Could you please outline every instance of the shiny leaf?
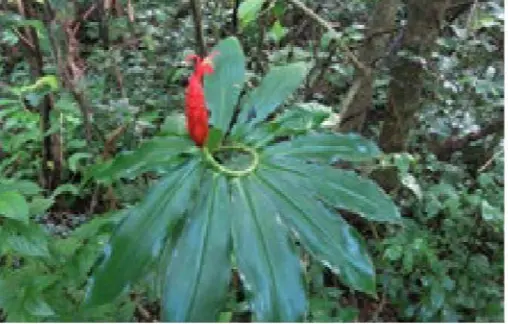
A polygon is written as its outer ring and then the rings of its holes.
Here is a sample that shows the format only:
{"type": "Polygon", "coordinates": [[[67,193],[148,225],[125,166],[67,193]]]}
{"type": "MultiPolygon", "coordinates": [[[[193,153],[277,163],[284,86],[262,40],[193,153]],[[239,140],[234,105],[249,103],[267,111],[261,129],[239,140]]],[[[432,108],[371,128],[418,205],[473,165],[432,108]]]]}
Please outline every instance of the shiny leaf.
{"type": "Polygon", "coordinates": [[[163,307],[162,317],[163,321],[172,321],[211,322],[216,321],[228,291],[231,272],[230,257],[230,209],[227,179],[223,176],[209,171],[207,180],[201,183],[199,197],[195,207],[190,213],[180,237],[169,255],[170,259],[166,272],[162,301],[163,307]]]}
{"type": "Polygon", "coordinates": [[[257,173],[277,207],[278,211],[291,228],[295,231],[298,238],[306,249],[310,251],[315,257],[337,274],[342,281],[351,288],[374,295],[375,291],[375,271],[369,255],[361,236],[337,214],[333,214],[323,205],[312,197],[312,188],[305,178],[299,177],[289,172],[262,167],[257,173]]]}
{"type": "Polygon", "coordinates": [[[274,67],[263,79],[260,85],[249,94],[246,101],[242,105],[242,110],[239,116],[239,122],[243,123],[248,121],[254,124],[264,120],[295,91],[302,83],[307,73],[307,64],[303,62],[299,62],[280,67],[274,67]],[[250,115],[252,114],[252,120],[250,115]]]}
{"type": "Polygon", "coordinates": [[[202,172],[198,161],[192,161],[182,166],[178,167],[150,190],[146,197],[140,204],[129,211],[124,220],[113,234],[111,240],[105,248],[104,259],[95,272],[90,282],[87,302],[89,306],[104,304],[112,300],[136,282],[153,260],[157,258],[167,235],[182,217],[192,203],[193,192],[202,172]]]}
{"type": "Polygon", "coordinates": [[[49,256],[48,243],[48,236],[38,225],[34,224],[27,225],[20,223],[10,222],[4,225],[4,234],[6,237],[5,248],[9,249],[15,253],[22,256],[43,257],[49,256]]]}
{"type": "Polygon", "coordinates": [[[305,296],[299,261],[292,246],[287,228],[282,224],[276,211],[271,202],[272,198],[264,194],[261,187],[248,178],[232,179],[232,231],[234,252],[238,268],[245,287],[252,296],[250,300],[251,308],[256,321],[298,321],[303,319],[306,305],[305,296]]]}
{"type": "Polygon", "coordinates": [[[162,137],[149,140],[143,143],[137,150],[129,152],[121,153],[114,159],[92,166],[87,173],[88,178],[92,177],[103,182],[108,182],[122,178],[133,178],[147,171],[156,170],[161,167],[169,165],[183,153],[190,153],[195,149],[195,145],[189,138],[183,137],[162,137]]]}
{"type": "Polygon", "coordinates": [[[331,109],[318,104],[302,104],[294,107],[290,107],[272,121],[259,125],[252,129],[242,136],[236,136],[239,138],[243,138],[245,143],[258,148],[264,146],[279,137],[305,134],[310,131],[318,128],[330,115],[331,109]]]}
{"type": "Polygon", "coordinates": [[[293,140],[282,142],[266,148],[264,154],[280,157],[284,156],[300,158],[306,160],[316,160],[323,163],[329,163],[334,159],[339,159],[349,161],[369,161],[380,156],[379,148],[371,141],[366,139],[359,135],[353,134],[319,134],[315,133],[298,137],[293,140]]]}
{"type": "Polygon", "coordinates": [[[225,133],[228,131],[232,117],[238,101],[239,96],[244,84],[245,78],[245,58],[242,49],[238,40],[232,36],[221,41],[212,49],[211,54],[215,53],[213,58],[214,72],[204,77],[204,88],[207,105],[211,113],[211,124],[225,133]]]}
{"type": "Polygon", "coordinates": [[[24,223],[28,223],[29,217],[29,207],[27,202],[24,197],[17,192],[13,191],[5,191],[0,193],[0,217],[4,217],[20,221],[24,223]]]}
{"type": "Polygon", "coordinates": [[[254,20],[255,20],[261,9],[265,0],[244,0],[240,5],[238,11],[238,17],[240,21],[242,26],[246,26],[247,25],[254,20]]]}
{"type": "Polygon", "coordinates": [[[303,176],[307,178],[316,192],[316,197],[335,207],[349,210],[355,212],[369,220],[394,223],[400,223],[401,219],[400,214],[396,206],[387,194],[373,181],[359,176],[355,172],[334,168],[329,166],[308,164],[297,160],[285,157],[280,159],[267,157],[264,161],[274,167],[283,169],[293,173],[296,176],[303,176]]]}

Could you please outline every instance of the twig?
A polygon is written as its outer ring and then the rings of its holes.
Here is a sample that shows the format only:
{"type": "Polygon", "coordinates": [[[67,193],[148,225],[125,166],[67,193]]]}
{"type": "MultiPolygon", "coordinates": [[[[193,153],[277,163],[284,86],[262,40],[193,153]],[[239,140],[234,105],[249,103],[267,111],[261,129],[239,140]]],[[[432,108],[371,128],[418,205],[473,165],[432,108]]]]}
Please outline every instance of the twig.
{"type": "Polygon", "coordinates": [[[14,28],[12,28],[12,29],[20,39],[32,52],[35,51],[35,47],[31,41],[26,37],[21,32],[14,28]]]}
{"type": "Polygon", "coordinates": [[[263,15],[262,13],[261,13],[258,18],[259,34],[258,43],[256,48],[257,50],[255,57],[257,62],[258,72],[261,74],[265,74],[265,69],[263,63],[263,57],[264,59],[263,50],[263,46],[266,33],[266,28],[265,30],[266,23],[266,19],[263,15]]]}
{"type": "Polygon", "coordinates": [[[149,322],[152,320],[152,316],[151,315],[141,304],[137,303],[136,304],[136,308],[139,313],[140,314],[142,318],[149,322]]]}
{"type": "Polygon", "coordinates": [[[97,7],[97,3],[96,3],[91,6],[90,7],[82,16],[82,20],[85,21],[87,20],[90,15],[97,7]]]}
{"type": "MultiPolygon", "coordinates": [[[[303,3],[299,0],[289,0],[290,4],[291,3],[303,11],[307,15],[311,18],[318,23],[328,31],[333,34],[337,34],[337,33],[333,25],[329,22],[325,20],[314,12],[313,10],[309,8],[303,3]]],[[[371,72],[369,68],[365,66],[347,46],[341,45],[340,47],[355,66],[357,68],[365,75],[370,75],[371,72]]]]}
{"type": "Polygon", "coordinates": [[[98,199],[101,185],[100,184],[96,184],[91,197],[88,212],[89,215],[93,215],[95,212],[95,208],[97,207],[98,203],[98,199]]]}
{"type": "Polygon", "coordinates": [[[341,113],[345,112],[353,101],[353,100],[361,87],[365,77],[364,76],[360,76],[355,79],[352,86],[349,89],[344,99],[343,100],[340,108],[339,113],[341,113]]]}
{"type": "Polygon", "coordinates": [[[363,41],[363,43],[367,43],[374,39],[374,38],[383,36],[387,34],[393,35],[394,33],[398,31],[398,29],[396,28],[389,28],[387,29],[374,31],[367,35],[363,41]]]}
{"type": "Polygon", "coordinates": [[[386,295],[384,291],[383,292],[379,305],[375,311],[369,322],[377,322],[382,311],[383,311],[386,304],[386,295]]]}
{"type": "Polygon", "coordinates": [[[466,27],[467,33],[468,35],[471,34],[471,31],[473,27],[472,25],[473,25],[474,16],[477,10],[478,2],[478,0],[475,0],[471,7],[470,13],[467,20],[466,27]]]}
{"type": "Polygon", "coordinates": [[[312,70],[308,74],[307,80],[306,91],[305,96],[306,100],[310,100],[316,86],[320,80],[323,80],[325,74],[328,69],[332,64],[334,55],[336,54],[336,50],[337,48],[335,40],[332,40],[328,47],[328,55],[326,59],[321,60],[320,64],[316,64],[312,70]],[[316,77],[312,77],[319,71],[316,77]]]}
{"type": "Polygon", "coordinates": [[[487,169],[494,161],[496,157],[505,152],[502,150],[501,150],[492,155],[492,156],[484,165],[479,168],[477,172],[480,173],[481,173],[487,169]]]}
{"type": "Polygon", "coordinates": [[[134,8],[131,1],[132,0],[128,0],[127,3],[127,10],[129,21],[132,25],[135,21],[135,19],[134,8]]]}
{"type": "MultiPolygon", "coordinates": [[[[18,32],[15,28],[14,30],[20,38],[25,45],[31,50],[33,54],[35,54],[36,48],[29,27],[23,27],[24,33],[20,32],[18,32]]],[[[25,18],[27,17],[26,12],[25,5],[22,0],[17,0],[16,2],[18,9],[19,14],[23,17],[25,18]]]]}
{"type": "Polygon", "coordinates": [[[369,222],[369,226],[375,239],[378,240],[380,239],[376,226],[372,223],[369,222]]]}

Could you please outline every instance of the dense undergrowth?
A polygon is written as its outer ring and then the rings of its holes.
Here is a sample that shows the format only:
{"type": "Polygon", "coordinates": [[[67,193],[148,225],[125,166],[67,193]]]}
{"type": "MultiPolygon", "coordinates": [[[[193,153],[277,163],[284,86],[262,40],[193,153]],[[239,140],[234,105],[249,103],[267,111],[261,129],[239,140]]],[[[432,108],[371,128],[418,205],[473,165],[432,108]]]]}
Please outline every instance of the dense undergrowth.
{"type": "MultiPolygon", "coordinates": [[[[74,39],[69,36],[69,24],[76,27],[75,17],[83,17],[94,1],[70,2],[51,0],[57,19],[49,25],[43,3],[25,0],[30,17],[23,17],[12,3],[0,6],[0,319],[6,321],[151,321],[160,319],[160,286],[156,267],[149,267],[143,277],[112,302],[92,309],[85,304],[92,275],[104,260],[103,250],[131,207],[137,208],[150,188],[173,170],[164,164],[168,137],[186,134],[183,118],[185,85],[193,67],[183,61],[187,55],[200,50],[188,2],[134,1],[122,10],[113,7],[104,22],[99,11],[93,11],[81,22],[74,39]],[[30,47],[22,37],[29,26],[37,37],[42,66],[38,75],[30,47]],[[56,48],[74,64],[75,70],[64,78],[56,48]],[[50,95],[49,128],[41,131],[45,116],[40,113],[50,95]],[[46,138],[52,138],[51,152],[44,151],[46,138]],[[88,126],[84,121],[83,108],[91,119],[88,126]],[[107,45],[103,32],[104,24],[108,29],[107,45]]],[[[376,296],[357,291],[298,246],[308,306],[306,321],[503,321],[504,226],[503,47],[503,9],[501,1],[478,1],[458,16],[443,23],[439,37],[425,65],[423,98],[404,151],[377,156],[376,162],[334,161],[336,169],[353,169],[358,175],[376,180],[395,203],[402,216],[402,224],[372,223],[340,206],[337,210],[351,226],[365,237],[376,273],[376,296]]],[[[241,94],[259,85],[272,66],[304,61],[311,67],[301,87],[269,119],[269,131],[280,132],[279,142],[316,128],[333,133],[349,87],[354,83],[354,68],[339,44],[356,51],[365,43],[366,24],[375,4],[361,1],[306,3],[326,20],[337,22],[338,37],[323,32],[301,10],[277,0],[272,7],[255,0],[240,10],[238,27],[232,20],[234,2],[203,1],[202,10],[206,49],[235,32],[245,52],[247,83],[241,94]]],[[[396,48],[399,32],[407,22],[405,6],[399,4],[397,22],[390,48],[379,61],[374,79],[373,98],[362,134],[376,143],[386,116],[391,67],[398,58],[408,54],[396,48]]],[[[226,301],[217,318],[221,321],[243,321],[252,319],[248,293],[238,272],[232,272],[226,301]]]]}

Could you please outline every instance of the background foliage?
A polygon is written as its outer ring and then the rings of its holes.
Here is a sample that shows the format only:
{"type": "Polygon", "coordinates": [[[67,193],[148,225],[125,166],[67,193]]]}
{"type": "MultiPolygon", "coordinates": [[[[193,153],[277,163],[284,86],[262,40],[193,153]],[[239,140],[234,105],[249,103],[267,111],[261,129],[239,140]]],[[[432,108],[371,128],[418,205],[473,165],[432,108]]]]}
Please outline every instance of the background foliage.
{"type": "MultiPolygon", "coordinates": [[[[418,1],[384,1],[384,9],[393,6],[393,18],[378,7],[380,1],[353,0],[345,1],[115,1],[11,0],[0,3],[0,319],[10,321],[150,321],[158,318],[160,305],[156,275],[149,275],[113,303],[92,310],[82,307],[88,277],[112,232],[129,207],[136,205],[160,176],[171,171],[159,166],[167,157],[156,152],[167,143],[156,140],[162,136],[186,133],[174,120],[182,117],[184,88],[192,67],[183,61],[187,54],[206,51],[227,36],[236,35],[244,47],[248,88],[254,88],[271,67],[305,60],[311,68],[303,85],[279,111],[286,119],[294,118],[291,108],[298,102],[312,102],[302,108],[334,113],[323,125],[336,132],[350,128],[379,143],[386,153],[375,165],[337,161],[337,167],[351,169],[378,182],[395,201],[403,217],[403,226],[371,224],[354,214],[341,211],[347,222],[365,236],[377,271],[377,298],[344,287],[336,277],[303,252],[300,259],[305,268],[306,293],[310,300],[307,321],[501,321],[503,317],[504,138],[503,95],[503,45],[504,9],[502,0],[475,1],[453,0],[447,8],[437,0],[427,2],[443,8],[431,23],[439,26],[429,44],[418,46],[408,40],[413,22],[419,22],[412,10],[418,1]],[[414,87],[421,81],[414,107],[405,104],[393,81],[407,76],[414,87]],[[372,69],[370,91],[364,78],[360,92],[350,92],[362,75],[361,69],[350,59],[349,50],[372,69]],[[396,119],[404,125],[390,128],[404,144],[400,149],[386,133],[387,125],[396,119]],[[307,8],[320,17],[326,24],[318,23],[307,8]],[[376,53],[372,59],[361,52],[376,53]],[[396,134],[399,128],[408,133],[396,134]]],[[[221,321],[251,319],[240,280],[233,275],[227,306],[221,313],[221,321]]],[[[304,130],[323,119],[309,120],[304,113],[296,119],[294,128],[304,130]]],[[[283,134],[287,131],[275,121],[270,124],[283,134]]]]}

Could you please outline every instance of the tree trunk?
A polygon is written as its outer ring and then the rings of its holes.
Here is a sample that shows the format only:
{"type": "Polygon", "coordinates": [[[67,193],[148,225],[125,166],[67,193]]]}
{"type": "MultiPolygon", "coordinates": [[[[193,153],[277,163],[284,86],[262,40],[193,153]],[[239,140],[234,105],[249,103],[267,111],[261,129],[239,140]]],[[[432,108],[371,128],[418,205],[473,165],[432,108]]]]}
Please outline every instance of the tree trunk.
{"type": "Polygon", "coordinates": [[[190,0],[191,4],[192,14],[194,19],[195,37],[196,45],[198,54],[202,57],[206,56],[207,51],[206,48],[206,42],[204,36],[203,30],[203,26],[201,4],[201,0],[190,0]]]}
{"type": "Polygon", "coordinates": [[[407,52],[405,56],[397,57],[391,71],[391,80],[389,87],[387,109],[387,115],[381,130],[380,145],[386,153],[404,151],[406,147],[406,140],[409,136],[415,115],[420,106],[425,64],[438,37],[449,1],[445,0],[409,0],[407,5],[408,15],[408,22],[402,37],[401,49],[407,52]]]}
{"type": "MultiPolygon", "coordinates": [[[[389,41],[396,27],[396,15],[399,3],[399,0],[384,0],[377,3],[373,10],[373,15],[368,27],[365,44],[360,50],[359,55],[360,61],[366,66],[372,67],[377,59],[383,56],[386,50],[389,41]]],[[[363,128],[367,113],[372,106],[373,88],[373,81],[374,77],[372,74],[362,79],[360,87],[355,96],[352,102],[345,111],[341,112],[341,120],[339,126],[339,132],[361,132],[363,128]]],[[[363,72],[357,70],[355,74],[355,79],[362,77],[363,72]]]]}
{"type": "MultiPolygon", "coordinates": [[[[42,184],[45,189],[54,189],[59,185],[62,165],[59,152],[61,146],[59,142],[60,138],[47,133],[51,127],[50,114],[54,105],[51,94],[46,94],[43,99],[39,107],[41,122],[41,131],[43,139],[42,156],[42,184]]],[[[36,31],[33,27],[25,27],[24,32],[33,47],[27,47],[25,52],[30,66],[31,73],[36,81],[44,76],[43,67],[43,54],[40,47],[39,38],[36,31]]],[[[20,15],[28,19],[37,19],[33,1],[26,1],[18,0],[18,8],[20,15]]]]}

